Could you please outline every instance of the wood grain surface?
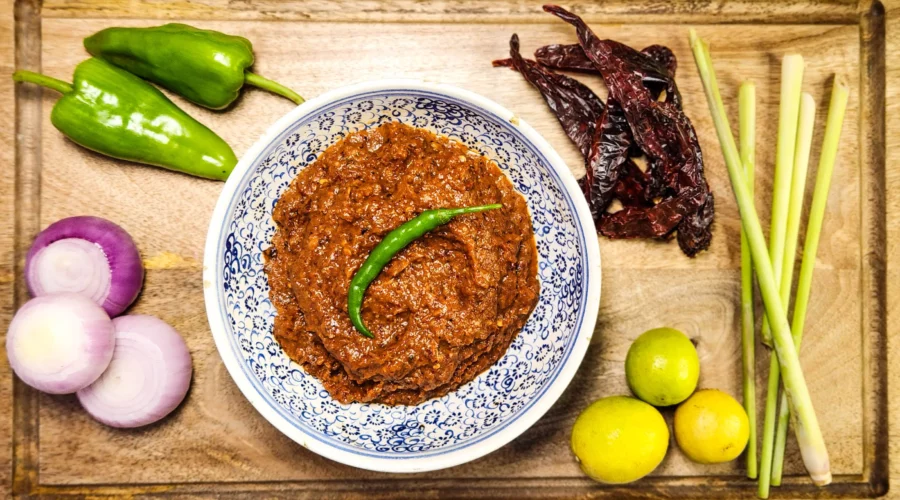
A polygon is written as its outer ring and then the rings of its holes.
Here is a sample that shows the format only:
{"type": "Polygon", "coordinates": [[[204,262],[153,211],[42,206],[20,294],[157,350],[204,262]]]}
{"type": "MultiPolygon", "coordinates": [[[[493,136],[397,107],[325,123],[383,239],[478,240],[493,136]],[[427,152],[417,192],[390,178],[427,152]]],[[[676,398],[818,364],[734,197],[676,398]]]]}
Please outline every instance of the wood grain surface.
{"type": "MultiPolygon", "coordinates": [[[[13,250],[15,239],[15,207],[14,198],[16,177],[14,168],[16,141],[15,130],[15,96],[13,82],[8,78],[0,78],[0,109],[5,110],[0,119],[0,161],[2,165],[2,175],[0,175],[0,222],[0,264],[0,329],[5,337],[6,327],[14,310],[14,280],[13,250]]],[[[0,401],[3,401],[0,413],[0,495],[6,498],[10,495],[12,466],[12,375],[5,355],[0,362],[0,401]]],[[[15,69],[15,31],[13,11],[13,0],[5,0],[0,5],[0,74],[7,75],[15,69]]]]}
{"type": "MultiPolygon", "coordinates": [[[[290,484],[290,496],[351,493],[386,497],[399,488],[416,497],[448,490],[475,497],[493,492],[539,496],[562,492],[583,493],[593,485],[581,475],[567,448],[568,432],[577,413],[598,396],[627,393],[622,366],[629,343],[645,329],[664,324],[680,328],[697,341],[702,363],[701,385],[740,395],[738,217],[702,90],[687,44],[685,22],[703,24],[698,30],[710,42],[729,114],[735,116],[738,82],[750,78],[758,84],[758,193],[770,193],[781,54],[802,52],[808,63],[804,85],[820,103],[812,158],[817,159],[832,72],[850,75],[851,95],[819,256],[802,361],[829,448],[834,473],[849,477],[862,475],[867,462],[862,425],[873,402],[865,400],[864,326],[871,322],[861,307],[873,285],[864,279],[863,264],[879,257],[865,253],[868,200],[865,196],[866,131],[859,126],[874,101],[860,100],[862,77],[871,66],[862,49],[857,2],[796,1],[774,11],[756,2],[633,2],[574,3],[599,33],[637,47],[659,42],[672,47],[679,59],[678,83],[706,154],[709,183],[718,198],[712,248],[694,260],[684,258],[673,243],[600,240],[604,274],[601,313],[592,345],[573,383],[553,409],[526,433],[502,449],[468,465],[434,473],[398,477],[363,471],[322,459],[282,436],[248,404],[227,374],[212,343],[202,298],[200,263],[208,222],[221,185],[151,168],[114,161],[83,150],[62,137],[48,121],[56,95],[19,85],[15,99],[12,85],[0,78],[0,99],[6,110],[0,130],[0,157],[5,173],[0,180],[0,283],[0,332],[4,333],[15,305],[26,298],[16,271],[33,232],[59,218],[77,214],[98,214],[122,224],[135,238],[149,268],[143,293],[133,311],[158,315],[185,335],[195,363],[194,382],[186,403],[164,422],[136,431],[111,430],[89,419],[72,397],[39,396],[13,382],[4,356],[0,366],[0,496],[16,493],[118,494],[177,492],[198,496],[211,491],[268,495],[275,484],[290,484]],[[15,471],[11,446],[13,431],[17,436],[15,471]]],[[[18,2],[14,27],[11,0],[0,9],[0,67],[8,74],[16,64],[65,79],[85,56],[80,38],[110,25],[153,25],[164,19],[190,20],[194,24],[245,36],[254,41],[258,72],[311,96],[345,84],[386,77],[410,77],[456,84],[498,101],[534,126],[563,156],[577,177],[583,174],[582,161],[539,96],[513,71],[490,68],[489,61],[506,55],[509,35],[519,32],[525,53],[545,43],[575,41],[572,29],[539,12],[538,5],[512,1],[410,2],[139,1],[45,0],[42,12],[34,2],[18,2]],[[29,43],[13,46],[14,29],[29,43]]],[[[900,130],[900,34],[900,1],[887,2],[887,295],[889,333],[900,326],[900,130]]],[[[243,153],[273,121],[292,108],[288,101],[250,89],[228,113],[210,112],[173,99],[243,153]]],[[[740,480],[741,462],[704,467],[689,462],[673,447],[661,468],[631,491],[663,492],[664,476],[680,476],[684,494],[702,495],[699,484],[715,489],[738,482],[749,495],[753,484],[740,480]]],[[[900,479],[900,406],[891,404],[892,479],[900,479]]],[[[787,460],[788,484],[806,484],[796,445],[791,440],[787,460]]],[[[759,348],[759,407],[764,401],[765,352],[759,348]]],[[[900,370],[890,370],[891,393],[900,395],[900,370]]],[[[888,344],[890,364],[899,366],[897,341],[888,344]]],[[[604,94],[600,79],[582,78],[604,94]]],[[[767,220],[768,197],[757,206],[767,220]]]]}

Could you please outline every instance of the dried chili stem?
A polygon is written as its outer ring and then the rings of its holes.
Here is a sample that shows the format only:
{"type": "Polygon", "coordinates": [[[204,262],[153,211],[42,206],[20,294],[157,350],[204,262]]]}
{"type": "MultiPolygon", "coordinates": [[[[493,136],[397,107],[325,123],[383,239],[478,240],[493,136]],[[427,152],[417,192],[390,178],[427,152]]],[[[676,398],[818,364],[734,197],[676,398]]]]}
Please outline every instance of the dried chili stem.
{"type": "Polygon", "coordinates": [[[690,31],[690,41],[718,137],[741,216],[741,222],[746,233],[763,302],[771,320],[773,342],[782,371],[792,413],[795,417],[795,429],[804,463],[815,484],[824,485],[832,482],[828,455],[791,335],[786,313],[778,293],[778,288],[761,225],[742,168],[739,154],[724,109],[707,46],[697,37],[695,30],[690,31]]]}
{"type": "MultiPolygon", "coordinates": [[[[787,311],[789,305],[799,230],[804,198],[809,156],[815,119],[815,101],[809,93],[802,93],[793,166],[793,170],[783,255],[783,268],[780,280],[780,298],[787,311]]],[[[770,367],[762,449],[763,460],[760,465],[759,497],[767,498],[770,484],[778,486],[781,482],[772,480],[774,467],[775,433],[780,371],[777,363],[772,363],[770,367]]]]}
{"type": "MultiPolygon", "coordinates": [[[[821,153],[818,166],[817,177],[810,209],[796,294],[791,328],[797,350],[799,351],[803,333],[806,313],[808,305],[817,250],[826,208],[827,199],[839,143],[844,116],[849,96],[849,90],[842,76],[835,75],[821,153]]],[[[786,396],[782,395],[776,433],[775,448],[773,459],[772,484],[778,486],[781,482],[789,413],[785,404],[786,396]]]]}
{"type": "MultiPolygon", "coordinates": [[[[787,221],[789,207],[794,154],[796,141],[804,62],[802,56],[795,54],[784,55],[782,62],[781,87],[773,194],[769,239],[769,252],[776,281],[780,281],[784,265],[783,258],[786,239],[787,221]]],[[[771,346],[771,328],[764,312],[761,336],[766,345],[771,346]]]]}
{"type": "MultiPolygon", "coordinates": [[[[754,297],[752,260],[746,234],[741,227],[741,280],[742,290],[741,295],[742,349],[743,401],[748,417],[750,433],[746,456],[748,478],[756,479],[758,466],[757,451],[756,394],[754,297]]],[[[752,198],[754,189],[756,112],[755,101],[755,84],[749,81],[742,83],[739,92],[739,127],[740,155],[749,192],[752,198]]]]}

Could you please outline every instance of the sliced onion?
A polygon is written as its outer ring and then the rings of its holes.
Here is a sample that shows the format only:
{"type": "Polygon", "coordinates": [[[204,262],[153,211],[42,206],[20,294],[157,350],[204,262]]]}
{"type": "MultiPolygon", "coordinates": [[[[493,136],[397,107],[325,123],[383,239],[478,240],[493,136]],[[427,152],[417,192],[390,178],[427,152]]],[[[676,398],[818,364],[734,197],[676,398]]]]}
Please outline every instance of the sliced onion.
{"type": "Polygon", "coordinates": [[[84,295],[100,304],[112,318],[122,313],[136,298],[142,286],[144,271],[138,250],[129,234],[119,226],[105,219],[91,216],[77,216],[57,221],[38,234],[26,256],[25,275],[27,285],[32,295],[36,297],[59,292],[72,292],[84,295]]]}
{"type": "Polygon", "coordinates": [[[113,427],[130,428],[142,426],[158,421],[173,411],[185,397],[189,387],[192,374],[192,362],[187,346],[177,331],[160,319],[145,315],[129,315],[113,319],[116,331],[115,350],[110,366],[97,381],[77,393],[78,398],[84,408],[98,421],[113,427]]]}
{"type": "Polygon", "coordinates": [[[34,298],[21,307],[10,324],[6,340],[6,347],[10,365],[18,376],[28,385],[44,392],[55,394],[73,393],[96,381],[110,364],[115,344],[115,331],[113,323],[103,309],[87,297],[73,293],[59,293],[34,298]]]}

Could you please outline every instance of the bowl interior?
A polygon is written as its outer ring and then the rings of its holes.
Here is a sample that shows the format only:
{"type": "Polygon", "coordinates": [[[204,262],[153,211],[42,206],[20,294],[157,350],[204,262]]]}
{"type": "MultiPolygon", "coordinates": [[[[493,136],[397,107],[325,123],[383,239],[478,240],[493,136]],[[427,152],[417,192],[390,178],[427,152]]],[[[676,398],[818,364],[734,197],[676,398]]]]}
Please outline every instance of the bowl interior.
{"type": "MultiPolygon", "coordinates": [[[[593,226],[583,227],[574,199],[556,169],[565,167],[552,150],[529,139],[511,117],[485,105],[447,92],[400,88],[359,92],[313,103],[303,113],[278,123],[280,133],[270,132],[272,140],[253,149],[241,163],[250,162],[247,168],[234,171],[239,179],[229,181],[230,198],[221,201],[225,217],[213,223],[210,248],[216,248],[210,316],[219,350],[245,394],[270,421],[298,442],[341,461],[351,456],[393,460],[416,459],[455,453],[503,433],[513,437],[535,421],[523,418],[557,382],[566,385],[574,369],[560,378],[567,361],[579,364],[587,341],[597,312],[588,313],[589,282],[600,278],[592,275],[584,233],[593,234],[593,226]],[[399,121],[456,139],[497,162],[527,201],[537,242],[539,261],[540,300],[526,326],[497,364],[455,392],[413,407],[392,407],[376,404],[341,404],[331,399],[320,383],[286,356],[272,334],[275,310],[268,298],[269,289],[263,267],[263,254],[275,231],[272,213],[275,203],[299,170],[314,161],[325,149],[348,134],[389,121],[399,121]],[[558,158],[556,168],[547,158],[558,158]]],[[[474,458],[501,446],[502,442],[469,457],[474,458]]],[[[536,413],[545,412],[552,400],[536,413]]]]}

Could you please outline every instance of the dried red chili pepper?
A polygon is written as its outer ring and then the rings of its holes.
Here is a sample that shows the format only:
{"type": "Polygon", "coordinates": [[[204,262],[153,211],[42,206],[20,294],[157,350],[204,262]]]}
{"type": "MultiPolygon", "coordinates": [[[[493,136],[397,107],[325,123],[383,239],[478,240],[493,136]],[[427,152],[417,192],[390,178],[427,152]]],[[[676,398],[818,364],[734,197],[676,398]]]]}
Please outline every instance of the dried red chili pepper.
{"type": "Polygon", "coordinates": [[[607,107],[589,88],[570,77],[553,72],[533,61],[523,59],[520,54],[518,37],[514,34],[510,41],[510,58],[493,62],[494,66],[512,67],[520,72],[526,80],[539,90],[569,136],[581,151],[586,161],[586,176],[581,179],[580,183],[595,219],[599,221],[610,202],[618,176],[618,169],[628,157],[633,140],[627,123],[620,107],[611,100],[607,107]]]}
{"type": "Polygon", "coordinates": [[[705,201],[699,210],[686,216],[679,225],[677,239],[680,247],[686,255],[693,256],[697,253],[708,248],[712,239],[711,227],[714,217],[714,198],[712,194],[708,192],[708,186],[706,189],[707,193],[705,201]]]}
{"type": "Polygon", "coordinates": [[[643,172],[633,160],[629,159],[622,166],[619,174],[619,178],[614,190],[614,199],[618,199],[622,203],[623,207],[650,207],[654,205],[654,188],[656,183],[654,178],[649,171],[643,172]]]}
{"type": "Polygon", "coordinates": [[[641,53],[646,55],[655,62],[658,69],[664,71],[664,74],[653,72],[648,74],[644,79],[644,84],[653,90],[654,96],[658,99],[662,90],[666,89],[666,101],[674,104],[678,109],[682,109],[682,101],[681,96],[674,78],[677,67],[677,59],[673,52],[667,47],[659,45],[651,45],[641,50],[641,53]]]}
{"type": "Polygon", "coordinates": [[[694,128],[674,100],[675,92],[663,102],[657,101],[645,80],[650,73],[659,76],[659,66],[649,57],[618,42],[598,38],[579,17],[557,6],[545,5],[544,9],[576,27],[579,42],[584,52],[601,74],[610,92],[610,97],[620,104],[635,140],[654,165],[654,172],[674,194],[651,207],[627,207],[616,213],[602,216],[599,225],[600,233],[619,238],[646,237],[664,237],[679,228],[678,244],[686,254],[691,256],[708,247],[713,210],[713,199],[703,175],[702,155],[694,128]]]}
{"type": "Polygon", "coordinates": [[[621,106],[613,99],[608,99],[606,109],[601,119],[597,133],[586,162],[586,174],[581,182],[595,220],[598,224],[603,220],[607,207],[612,200],[622,165],[628,160],[633,138],[621,106]]]}
{"type": "Polygon", "coordinates": [[[525,79],[540,91],[548,105],[563,127],[566,133],[586,158],[590,154],[591,144],[594,139],[596,127],[606,107],[591,89],[568,76],[553,72],[531,60],[526,60],[520,55],[518,35],[514,34],[510,40],[510,59],[493,61],[494,66],[511,67],[521,73],[525,79]]]}
{"type": "MultiPolygon", "coordinates": [[[[641,60],[641,67],[644,72],[643,83],[652,90],[656,99],[664,88],[667,92],[666,99],[681,108],[681,97],[674,80],[677,63],[676,55],[668,48],[660,45],[650,45],[639,52],[647,56],[646,60],[641,60]]],[[[600,73],[593,61],[588,58],[580,44],[555,44],[541,47],[535,51],[535,59],[540,64],[557,69],[590,73],[600,73]]]]}
{"type": "Polygon", "coordinates": [[[641,53],[645,54],[655,61],[659,66],[666,69],[667,75],[671,78],[675,77],[677,66],[677,59],[673,52],[668,47],[655,44],[641,49],[641,53]]]}
{"type": "MultiPolygon", "coordinates": [[[[585,54],[580,44],[553,44],[538,48],[535,52],[535,58],[538,63],[551,68],[592,73],[599,73],[593,63],[585,54]]],[[[677,66],[677,60],[673,52],[667,47],[660,45],[651,45],[640,51],[652,59],[661,67],[665,69],[668,77],[674,77],[677,66]]]]}
{"type": "Polygon", "coordinates": [[[535,52],[535,59],[538,63],[548,67],[562,70],[577,71],[589,73],[599,73],[593,62],[587,58],[580,44],[553,44],[538,48],[535,52]]]}
{"type": "MultiPolygon", "coordinates": [[[[642,98],[648,95],[654,103],[663,89],[667,90],[666,100],[679,112],[674,114],[656,110],[650,122],[675,122],[675,133],[647,134],[649,139],[656,139],[658,148],[648,154],[649,168],[645,173],[628,158],[642,154],[646,144],[634,143],[627,117],[612,95],[605,108],[591,91],[573,79],[553,72],[532,61],[520,58],[517,36],[511,42],[511,59],[494,62],[495,66],[508,66],[519,70],[527,80],[540,90],[569,135],[586,157],[587,173],[581,183],[601,233],[611,237],[664,237],[677,227],[680,246],[689,256],[709,246],[713,201],[702,175],[702,155],[692,126],[680,111],[680,99],[673,78],[677,62],[670,50],[662,46],[649,46],[641,54],[625,46],[619,55],[623,67],[640,77],[642,98]],[[593,96],[589,110],[580,114],[572,113],[572,106],[585,96],[593,96]],[[606,209],[612,198],[619,198],[625,209],[608,215],[606,209]],[[681,171],[673,166],[697,165],[693,173],[681,171]],[[598,109],[600,118],[594,121],[598,109]]],[[[604,73],[604,68],[599,70],[596,62],[587,57],[581,44],[543,47],[536,54],[539,59],[551,57],[543,62],[563,68],[604,73]]]]}

